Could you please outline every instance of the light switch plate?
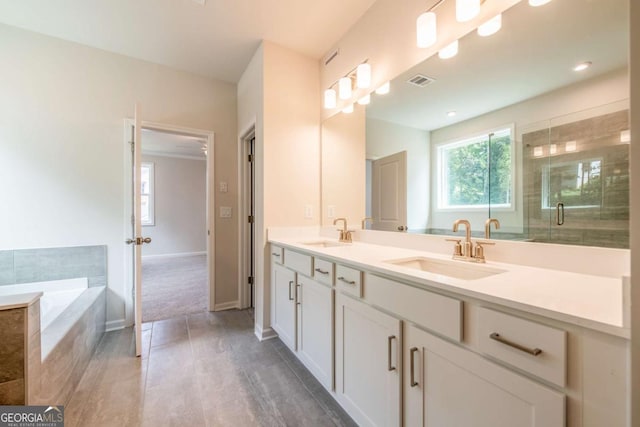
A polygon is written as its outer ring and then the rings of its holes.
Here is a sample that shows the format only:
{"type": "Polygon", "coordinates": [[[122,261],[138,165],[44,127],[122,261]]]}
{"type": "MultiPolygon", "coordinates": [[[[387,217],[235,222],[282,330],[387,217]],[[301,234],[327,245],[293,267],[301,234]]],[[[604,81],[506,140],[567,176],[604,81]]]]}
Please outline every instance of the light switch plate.
{"type": "Polygon", "coordinates": [[[304,217],[307,219],[312,219],[313,217],[313,209],[312,205],[305,205],[304,208],[304,217]]]}
{"type": "Polygon", "coordinates": [[[227,193],[228,191],[228,183],[224,181],[221,181],[219,185],[220,192],[223,193],[227,193]]]}
{"type": "Polygon", "coordinates": [[[336,206],[334,205],[329,205],[328,208],[328,212],[327,214],[328,218],[335,218],[336,214],[336,206]]]}
{"type": "Polygon", "coordinates": [[[223,218],[231,218],[232,216],[232,208],[230,207],[221,206],[220,209],[220,217],[223,218]]]}

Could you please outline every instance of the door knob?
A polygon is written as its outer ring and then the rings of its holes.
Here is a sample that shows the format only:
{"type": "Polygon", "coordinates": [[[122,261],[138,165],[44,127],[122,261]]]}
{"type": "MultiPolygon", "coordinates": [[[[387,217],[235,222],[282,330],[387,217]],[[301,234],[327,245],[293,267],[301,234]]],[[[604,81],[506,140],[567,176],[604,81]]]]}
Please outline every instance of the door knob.
{"type": "Polygon", "coordinates": [[[152,239],[148,237],[145,238],[137,237],[134,239],[128,239],[124,242],[129,245],[131,244],[140,245],[141,245],[144,243],[151,243],[152,239]]]}
{"type": "Polygon", "coordinates": [[[408,229],[408,227],[406,226],[398,226],[397,229],[399,231],[404,231],[408,229]]]}
{"type": "Polygon", "coordinates": [[[149,237],[145,237],[147,238],[143,238],[142,241],[142,242],[147,244],[151,243],[152,239],[149,237]]]}

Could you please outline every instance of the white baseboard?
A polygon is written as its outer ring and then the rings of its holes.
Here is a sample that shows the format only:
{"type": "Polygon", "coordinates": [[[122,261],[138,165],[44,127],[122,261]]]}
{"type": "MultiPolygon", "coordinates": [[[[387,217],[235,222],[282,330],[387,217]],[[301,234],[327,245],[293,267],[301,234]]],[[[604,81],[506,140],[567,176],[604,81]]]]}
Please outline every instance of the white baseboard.
{"type": "Polygon", "coordinates": [[[276,332],[270,327],[263,329],[260,325],[256,324],[255,323],[254,333],[259,340],[260,341],[264,341],[270,339],[277,338],[278,336],[276,332]]]}
{"type": "Polygon", "coordinates": [[[126,321],[123,317],[123,319],[119,319],[107,321],[105,327],[105,331],[107,332],[124,329],[127,325],[126,326],[126,321]]]}
{"type": "Polygon", "coordinates": [[[207,254],[206,250],[201,252],[188,252],[176,253],[168,254],[148,255],[144,255],[142,256],[143,260],[146,259],[157,259],[164,258],[185,257],[205,255],[207,254]]]}
{"type": "Polygon", "coordinates": [[[213,311],[221,311],[233,309],[238,309],[239,307],[239,303],[236,299],[236,301],[227,302],[214,305],[213,311]]]}

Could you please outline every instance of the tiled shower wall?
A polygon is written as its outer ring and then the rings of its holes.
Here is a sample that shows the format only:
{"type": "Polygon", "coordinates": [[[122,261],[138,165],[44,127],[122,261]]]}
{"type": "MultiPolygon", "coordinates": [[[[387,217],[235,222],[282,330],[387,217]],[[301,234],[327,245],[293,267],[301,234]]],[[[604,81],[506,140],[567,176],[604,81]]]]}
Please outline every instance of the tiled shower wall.
{"type": "Polygon", "coordinates": [[[89,246],[54,248],[10,250],[0,251],[0,286],[5,285],[79,278],[88,278],[88,287],[107,286],[107,246],[102,245],[98,246],[89,246]]]}

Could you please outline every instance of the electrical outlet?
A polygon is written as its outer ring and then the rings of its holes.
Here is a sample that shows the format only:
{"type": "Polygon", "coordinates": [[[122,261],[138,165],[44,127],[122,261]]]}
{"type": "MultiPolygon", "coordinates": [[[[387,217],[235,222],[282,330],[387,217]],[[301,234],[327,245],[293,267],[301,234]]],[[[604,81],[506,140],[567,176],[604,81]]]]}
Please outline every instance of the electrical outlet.
{"type": "Polygon", "coordinates": [[[328,208],[328,212],[327,214],[328,218],[335,218],[336,214],[336,206],[334,205],[329,205],[328,208]]]}
{"type": "Polygon", "coordinates": [[[228,183],[224,181],[221,181],[219,185],[220,192],[223,193],[227,193],[228,191],[228,183]]]}
{"type": "Polygon", "coordinates": [[[312,205],[305,205],[304,208],[304,217],[307,219],[312,219],[313,217],[313,209],[312,205]]]}
{"type": "Polygon", "coordinates": [[[230,207],[221,206],[220,209],[220,217],[223,218],[231,218],[232,216],[232,208],[230,207]]]}

